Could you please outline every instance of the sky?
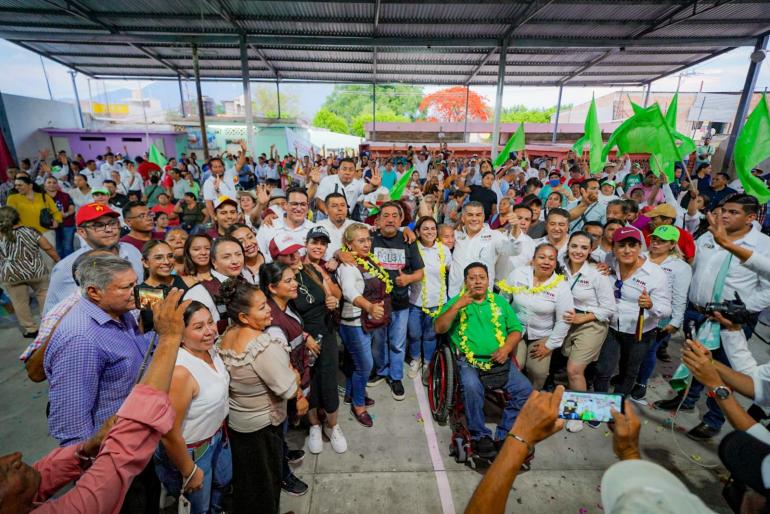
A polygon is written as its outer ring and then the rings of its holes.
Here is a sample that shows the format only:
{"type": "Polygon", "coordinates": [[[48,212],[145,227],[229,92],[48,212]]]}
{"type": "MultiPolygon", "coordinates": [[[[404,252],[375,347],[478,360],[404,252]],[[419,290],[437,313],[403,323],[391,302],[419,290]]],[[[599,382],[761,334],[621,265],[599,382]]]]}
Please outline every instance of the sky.
{"type": "MultiPolygon", "coordinates": [[[[71,101],[74,95],[68,68],[45,58],[41,60],[38,55],[4,40],[0,40],[0,92],[42,98],[50,98],[43,69],[47,74],[53,99],[71,101]]],[[[742,91],[752,47],[742,47],[685,70],[681,79],[680,91],[697,91],[702,87],[707,92],[742,91]]],[[[503,106],[507,107],[519,104],[532,108],[543,108],[555,105],[557,101],[558,87],[520,87],[508,86],[504,89],[503,106]]],[[[327,84],[284,84],[281,90],[293,93],[298,100],[301,115],[310,120],[334,86],[327,84]]],[[[589,101],[594,93],[598,97],[618,90],[619,88],[567,88],[563,92],[562,104],[577,104],[589,101]]],[[[204,83],[202,84],[203,94],[212,96],[217,101],[231,98],[241,93],[241,83],[204,83]]],[[[110,80],[90,80],[92,95],[128,88],[132,89],[138,87],[140,81],[110,80]]],[[[672,91],[676,89],[679,76],[675,75],[658,80],[652,84],[652,91],[672,91]]],[[[770,86],[770,57],[762,63],[756,88],[760,90],[770,86]]],[[[89,80],[81,75],[77,75],[76,80],[81,100],[88,97],[89,80]]],[[[471,89],[485,96],[491,105],[494,101],[495,88],[490,85],[471,89]]],[[[427,94],[442,88],[434,86],[427,86],[423,89],[427,94]]],[[[177,90],[176,82],[167,82],[166,87],[177,90]]],[[[194,86],[191,81],[189,89],[194,96],[194,86]]],[[[142,81],[141,86],[149,85],[149,81],[142,81]]]]}

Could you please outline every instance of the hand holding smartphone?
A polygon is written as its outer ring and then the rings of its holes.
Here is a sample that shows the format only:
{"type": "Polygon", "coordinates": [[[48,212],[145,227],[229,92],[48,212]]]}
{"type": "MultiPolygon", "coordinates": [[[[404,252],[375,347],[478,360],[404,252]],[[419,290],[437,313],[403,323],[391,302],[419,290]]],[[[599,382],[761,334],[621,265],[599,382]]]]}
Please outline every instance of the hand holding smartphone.
{"type": "Polygon", "coordinates": [[[622,394],[608,393],[597,393],[570,391],[565,391],[559,406],[558,416],[562,419],[571,420],[591,421],[608,422],[613,420],[611,410],[613,409],[624,414],[624,403],[622,394]]]}

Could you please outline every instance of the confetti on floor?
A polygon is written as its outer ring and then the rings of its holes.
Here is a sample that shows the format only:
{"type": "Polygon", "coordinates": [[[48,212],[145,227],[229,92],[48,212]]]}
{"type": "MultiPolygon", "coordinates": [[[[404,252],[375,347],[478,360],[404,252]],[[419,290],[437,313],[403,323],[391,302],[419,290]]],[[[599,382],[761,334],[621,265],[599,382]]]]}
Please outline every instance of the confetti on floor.
{"type": "Polygon", "coordinates": [[[692,454],[691,457],[695,462],[700,462],[701,460],[701,456],[697,454],[692,454]]]}

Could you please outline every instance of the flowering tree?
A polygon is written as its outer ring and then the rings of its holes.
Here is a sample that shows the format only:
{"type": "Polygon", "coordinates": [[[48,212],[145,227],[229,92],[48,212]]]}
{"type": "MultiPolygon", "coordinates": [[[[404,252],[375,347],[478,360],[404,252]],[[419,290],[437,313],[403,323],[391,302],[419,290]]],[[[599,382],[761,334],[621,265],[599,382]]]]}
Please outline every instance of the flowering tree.
{"type": "Polygon", "coordinates": [[[419,106],[420,113],[429,121],[459,122],[465,119],[466,92],[468,95],[468,117],[475,120],[488,121],[490,113],[490,108],[485,97],[473,91],[467,91],[466,87],[460,86],[453,86],[425,96],[419,106]]]}

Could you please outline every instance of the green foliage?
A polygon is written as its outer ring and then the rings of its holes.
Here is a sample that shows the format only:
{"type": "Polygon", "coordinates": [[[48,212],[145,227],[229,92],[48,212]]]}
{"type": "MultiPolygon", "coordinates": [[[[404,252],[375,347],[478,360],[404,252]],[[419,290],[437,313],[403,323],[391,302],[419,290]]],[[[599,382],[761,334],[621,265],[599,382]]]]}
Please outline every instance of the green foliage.
{"type": "MultiPolygon", "coordinates": [[[[262,85],[252,85],[252,98],[254,99],[252,105],[254,116],[268,118],[278,118],[278,107],[277,92],[275,87],[262,85]]],[[[287,91],[281,90],[281,118],[292,118],[297,117],[299,112],[297,95],[287,91]]]]}
{"type": "MultiPolygon", "coordinates": [[[[535,109],[530,109],[523,105],[515,105],[515,106],[504,108],[501,114],[501,122],[506,123],[516,123],[520,122],[539,123],[550,123],[553,115],[555,115],[556,110],[555,106],[547,108],[535,109]]],[[[563,105],[562,110],[568,109],[572,105],[563,105]]]]}
{"type": "MultiPolygon", "coordinates": [[[[368,85],[336,85],[331,93],[324,102],[323,107],[343,118],[352,127],[354,118],[364,113],[371,113],[373,104],[372,87],[368,85]]],[[[418,108],[423,97],[423,89],[418,86],[398,84],[388,85],[376,85],[378,118],[380,110],[384,112],[389,111],[397,115],[413,120],[419,116],[418,108]]]]}
{"type": "Polygon", "coordinates": [[[313,127],[325,128],[334,132],[346,134],[349,133],[349,127],[345,120],[340,116],[325,108],[321,108],[316,114],[312,122],[313,127]]]}
{"type": "MultiPolygon", "coordinates": [[[[364,128],[366,123],[371,122],[373,119],[370,109],[368,112],[363,112],[354,118],[350,127],[350,133],[360,137],[365,137],[365,132],[364,128]]],[[[408,122],[413,121],[408,117],[403,115],[397,114],[392,111],[385,109],[378,110],[376,114],[377,122],[408,122]]]]}

